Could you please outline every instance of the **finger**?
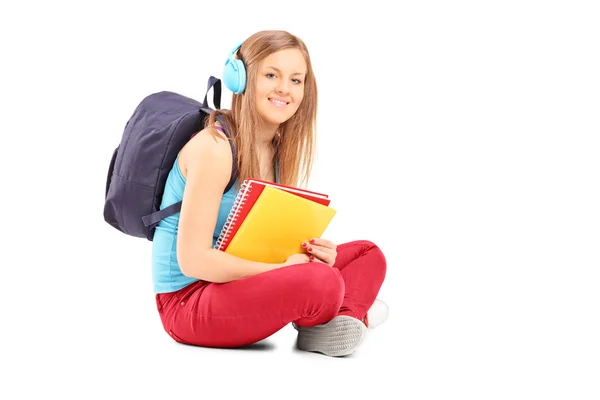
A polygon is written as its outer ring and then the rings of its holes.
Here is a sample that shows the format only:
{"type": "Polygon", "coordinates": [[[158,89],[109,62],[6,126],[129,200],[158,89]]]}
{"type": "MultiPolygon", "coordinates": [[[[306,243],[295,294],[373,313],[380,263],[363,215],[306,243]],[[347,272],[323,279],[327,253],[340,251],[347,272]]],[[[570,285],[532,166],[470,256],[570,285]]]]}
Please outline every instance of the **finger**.
{"type": "Polygon", "coordinates": [[[315,262],[328,264],[326,262],[320,259],[319,258],[312,255],[311,254],[309,258],[310,262],[315,262]]]}
{"type": "Polygon", "coordinates": [[[329,240],[320,238],[312,238],[309,242],[309,244],[312,244],[321,246],[325,247],[336,250],[337,245],[329,240]]]}
{"type": "Polygon", "coordinates": [[[316,249],[325,252],[335,252],[336,250],[329,247],[318,244],[312,244],[308,242],[303,242],[302,245],[302,247],[308,251],[310,250],[308,249],[316,249]]]}
{"type": "Polygon", "coordinates": [[[310,243],[306,249],[309,254],[315,254],[321,258],[321,259],[325,259],[328,264],[333,265],[337,257],[337,250],[318,245],[310,245],[310,243]],[[327,254],[327,256],[323,256],[323,254],[327,254]]]}
{"type": "Polygon", "coordinates": [[[321,250],[315,246],[311,246],[306,250],[310,253],[309,254],[313,255],[317,258],[318,258],[324,262],[331,265],[333,263],[334,259],[333,255],[330,252],[321,250]]]}

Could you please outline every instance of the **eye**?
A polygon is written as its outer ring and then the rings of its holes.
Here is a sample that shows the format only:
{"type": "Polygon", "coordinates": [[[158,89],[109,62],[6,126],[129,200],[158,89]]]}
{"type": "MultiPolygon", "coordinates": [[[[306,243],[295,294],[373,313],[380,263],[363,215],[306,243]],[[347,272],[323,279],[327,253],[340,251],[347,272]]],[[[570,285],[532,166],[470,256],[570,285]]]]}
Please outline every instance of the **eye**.
{"type": "Polygon", "coordinates": [[[296,84],[300,84],[303,82],[299,79],[295,78],[291,80],[296,84]]]}
{"type": "Polygon", "coordinates": [[[265,76],[270,79],[271,79],[275,78],[275,74],[271,73],[267,73],[265,76]]]}

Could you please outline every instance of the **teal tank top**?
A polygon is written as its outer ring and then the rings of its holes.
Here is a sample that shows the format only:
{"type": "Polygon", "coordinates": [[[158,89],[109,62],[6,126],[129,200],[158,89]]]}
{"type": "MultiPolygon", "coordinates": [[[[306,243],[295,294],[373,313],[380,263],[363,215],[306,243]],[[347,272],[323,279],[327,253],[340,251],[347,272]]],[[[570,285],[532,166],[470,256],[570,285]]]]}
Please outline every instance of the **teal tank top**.
{"type": "MultiPolygon", "coordinates": [[[[152,276],[154,293],[164,293],[176,291],[198,280],[184,275],[181,271],[177,260],[176,249],[179,218],[180,213],[177,213],[160,221],[155,230],[152,248],[152,276]]],[[[179,168],[178,156],[167,178],[160,209],[182,200],[186,181],[179,168]]],[[[237,196],[237,180],[228,192],[224,193],[220,205],[217,222],[213,235],[213,248],[237,196]]]]}

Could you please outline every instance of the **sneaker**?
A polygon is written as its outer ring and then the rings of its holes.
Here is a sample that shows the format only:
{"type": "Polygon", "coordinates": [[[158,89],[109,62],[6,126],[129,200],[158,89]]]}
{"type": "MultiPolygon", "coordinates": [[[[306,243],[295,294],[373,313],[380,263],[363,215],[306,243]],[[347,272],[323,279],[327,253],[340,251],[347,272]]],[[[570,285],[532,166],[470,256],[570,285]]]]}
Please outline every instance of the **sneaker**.
{"type": "Polygon", "coordinates": [[[294,328],[298,330],[297,348],[301,350],[312,352],[318,352],[326,355],[335,357],[344,356],[351,354],[357,349],[364,339],[368,330],[365,324],[361,321],[353,317],[344,315],[340,315],[335,317],[327,323],[311,327],[301,327],[294,324],[294,328]]]}
{"type": "Polygon", "coordinates": [[[380,299],[376,299],[370,309],[369,309],[365,318],[365,322],[369,329],[374,329],[386,321],[389,315],[389,308],[387,304],[380,299]]]}

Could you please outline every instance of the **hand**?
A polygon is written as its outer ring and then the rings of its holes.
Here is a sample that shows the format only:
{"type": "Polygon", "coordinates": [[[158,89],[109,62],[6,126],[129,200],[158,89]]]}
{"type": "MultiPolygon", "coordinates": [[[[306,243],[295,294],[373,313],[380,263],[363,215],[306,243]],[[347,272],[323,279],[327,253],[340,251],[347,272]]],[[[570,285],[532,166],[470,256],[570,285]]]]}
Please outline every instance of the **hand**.
{"type": "Polygon", "coordinates": [[[324,239],[314,238],[310,242],[306,242],[302,243],[302,247],[306,249],[311,256],[309,261],[322,262],[327,264],[332,267],[335,263],[337,255],[337,246],[333,242],[324,239]]]}
{"type": "Polygon", "coordinates": [[[305,263],[309,263],[310,262],[309,255],[308,255],[304,253],[297,253],[299,254],[294,254],[288,257],[286,261],[282,264],[282,267],[287,266],[305,263]]]}

